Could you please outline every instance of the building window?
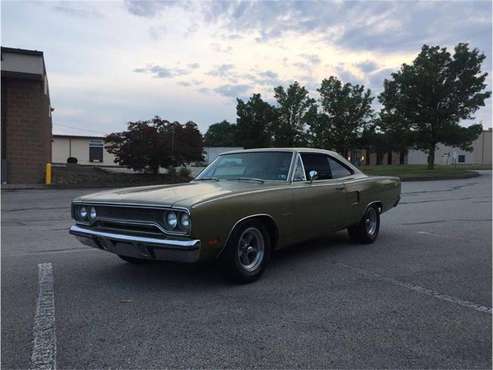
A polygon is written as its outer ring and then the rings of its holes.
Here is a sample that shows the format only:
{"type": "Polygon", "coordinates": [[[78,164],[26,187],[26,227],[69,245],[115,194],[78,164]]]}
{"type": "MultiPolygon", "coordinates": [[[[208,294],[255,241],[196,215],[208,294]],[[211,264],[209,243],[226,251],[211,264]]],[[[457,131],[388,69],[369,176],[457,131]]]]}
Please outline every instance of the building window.
{"type": "Polygon", "coordinates": [[[99,139],[93,139],[89,141],[89,161],[92,162],[103,162],[104,141],[99,139]]]}
{"type": "Polygon", "coordinates": [[[465,163],[465,155],[459,155],[458,158],[458,162],[461,163],[465,163]]]}

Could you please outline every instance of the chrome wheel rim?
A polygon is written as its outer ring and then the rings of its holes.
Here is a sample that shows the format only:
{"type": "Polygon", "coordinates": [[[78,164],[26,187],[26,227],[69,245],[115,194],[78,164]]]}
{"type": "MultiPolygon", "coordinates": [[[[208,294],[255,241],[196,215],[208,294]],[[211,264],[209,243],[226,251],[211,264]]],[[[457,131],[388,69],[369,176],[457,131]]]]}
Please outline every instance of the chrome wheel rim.
{"type": "Polygon", "coordinates": [[[375,235],[377,230],[378,216],[375,209],[373,208],[369,208],[366,215],[365,220],[365,224],[366,230],[368,235],[373,236],[375,235]]]}
{"type": "Polygon", "coordinates": [[[238,254],[239,262],[242,268],[247,271],[251,272],[257,269],[263,261],[265,245],[263,234],[256,228],[251,227],[244,230],[240,236],[238,244],[238,254]]]}

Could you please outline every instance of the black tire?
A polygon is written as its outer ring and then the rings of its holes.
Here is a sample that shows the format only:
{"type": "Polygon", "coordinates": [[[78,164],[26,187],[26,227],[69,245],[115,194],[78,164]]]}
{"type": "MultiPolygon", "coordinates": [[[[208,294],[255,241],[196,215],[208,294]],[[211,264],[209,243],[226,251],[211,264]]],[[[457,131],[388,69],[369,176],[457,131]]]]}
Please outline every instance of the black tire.
{"type": "Polygon", "coordinates": [[[380,214],[378,208],[374,207],[369,207],[365,212],[361,220],[358,224],[351,226],[347,229],[349,237],[353,241],[364,244],[370,244],[374,242],[377,238],[379,233],[380,221],[380,214]]]}
{"type": "Polygon", "coordinates": [[[270,259],[271,251],[271,241],[269,233],[266,227],[260,221],[252,220],[243,223],[236,227],[231,236],[226,247],[221,256],[221,263],[223,271],[228,279],[232,280],[237,283],[250,283],[258,279],[264,271],[270,259]],[[252,238],[248,244],[244,244],[251,235],[252,238]]]}
{"type": "Polygon", "coordinates": [[[149,260],[132,257],[125,256],[121,255],[118,255],[118,257],[125,261],[129,263],[138,265],[139,264],[144,264],[152,262],[149,260]]]}

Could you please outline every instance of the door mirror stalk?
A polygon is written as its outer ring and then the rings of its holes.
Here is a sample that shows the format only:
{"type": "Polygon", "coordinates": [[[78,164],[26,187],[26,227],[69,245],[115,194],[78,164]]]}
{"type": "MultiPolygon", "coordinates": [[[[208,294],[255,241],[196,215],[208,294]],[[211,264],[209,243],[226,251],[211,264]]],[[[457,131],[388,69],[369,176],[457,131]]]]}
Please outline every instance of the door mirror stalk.
{"type": "Polygon", "coordinates": [[[315,170],[310,170],[309,173],[309,178],[310,184],[315,180],[318,178],[318,172],[315,170]]]}

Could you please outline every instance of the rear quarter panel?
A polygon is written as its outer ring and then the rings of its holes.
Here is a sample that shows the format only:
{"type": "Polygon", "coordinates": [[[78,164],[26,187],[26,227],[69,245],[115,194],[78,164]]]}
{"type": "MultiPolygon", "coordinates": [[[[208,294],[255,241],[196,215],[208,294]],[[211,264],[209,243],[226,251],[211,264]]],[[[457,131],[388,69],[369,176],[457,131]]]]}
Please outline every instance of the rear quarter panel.
{"type": "Polygon", "coordinates": [[[349,202],[348,206],[351,207],[350,216],[350,224],[358,223],[368,205],[374,202],[381,202],[383,206],[382,212],[385,212],[392,208],[399,201],[401,192],[401,185],[399,177],[381,176],[368,176],[346,183],[346,189],[349,202]]]}

